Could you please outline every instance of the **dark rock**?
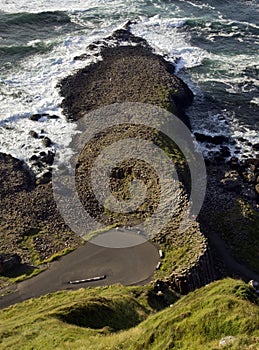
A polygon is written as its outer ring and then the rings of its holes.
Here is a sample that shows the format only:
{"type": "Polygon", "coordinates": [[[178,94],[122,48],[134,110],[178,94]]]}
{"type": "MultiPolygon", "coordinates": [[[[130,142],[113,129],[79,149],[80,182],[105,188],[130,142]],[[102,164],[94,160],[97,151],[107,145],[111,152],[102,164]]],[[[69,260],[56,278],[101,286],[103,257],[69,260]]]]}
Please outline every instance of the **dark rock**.
{"type": "Polygon", "coordinates": [[[39,119],[43,118],[41,117],[46,117],[49,115],[45,113],[42,114],[34,114],[29,117],[30,120],[35,121],[39,121],[39,119]]]}
{"type": "Polygon", "coordinates": [[[32,130],[30,132],[29,130],[29,135],[34,138],[38,138],[38,136],[37,132],[36,132],[32,130]]]}
{"type": "Polygon", "coordinates": [[[56,120],[60,118],[59,116],[55,115],[47,115],[48,117],[48,119],[52,119],[56,120]]]}
{"type": "Polygon", "coordinates": [[[229,164],[231,168],[236,170],[240,169],[240,166],[238,158],[234,157],[233,157],[229,160],[228,164],[229,164]]]}
{"type": "Polygon", "coordinates": [[[213,136],[199,133],[195,133],[196,140],[200,142],[208,142],[216,145],[220,145],[224,143],[228,143],[229,139],[225,136],[221,135],[213,136]]]}
{"type": "Polygon", "coordinates": [[[256,168],[255,164],[251,164],[249,167],[250,171],[253,172],[257,169],[256,168]]]}
{"type": "Polygon", "coordinates": [[[257,143],[253,145],[253,149],[256,151],[259,151],[259,143],[257,143]]]}
{"type": "Polygon", "coordinates": [[[55,153],[50,151],[49,150],[46,154],[44,151],[44,155],[41,157],[41,161],[47,164],[52,165],[54,161],[55,153]]]}
{"type": "Polygon", "coordinates": [[[226,146],[221,146],[220,150],[222,157],[227,158],[231,156],[231,153],[228,147],[226,146]]]}
{"type": "Polygon", "coordinates": [[[115,30],[112,35],[106,38],[106,40],[111,41],[117,41],[118,43],[125,42],[139,44],[149,47],[146,40],[140,37],[138,37],[132,34],[129,30],[125,29],[117,29],[119,30],[115,30]]]}
{"type": "Polygon", "coordinates": [[[30,157],[30,161],[38,161],[39,160],[39,156],[35,155],[34,155],[30,157]]]}
{"type": "Polygon", "coordinates": [[[239,193],[242,187],[242,185],[241,181],[229,179],[224,179],[226,180],[222,183],[222,187],[226,190],[229,191],[233,191],[239,193]]]}
{"type": "Polygon", "coordinates": [[[90,54],[83,54],[79,56],[75,56],[74,59],[76,61],[81,61],[86,60],[92,57],[91,56],[90,54]]]}
{"type": "Polygon", "coordinates": [[[43,165],[39,157],[38,160],[34,161],[32,164],[33,167],[36,168],[40,169],[43,168],[43,165]]]}
{"type": "Polygon", "coordinates": [[[49,171],[45,172],[42,176],[44,178],[49,178],[50,179],[52,175],[51,171],[49,171]]]}
{"type": "Polygon", "coordinates": [[[252,164],[253,165],[255,166],[255,169],[259,169],[259,159],[257,158],[249,158],[245,160],[243,164],[244,164],[245,167],[250,168],[252,164]]]}
{"type": "Polygon", "coordinates": [[[17,254],[7,254],[1,253],[0,256],[0,274],[2,275],[6,273],[6,272],[15,268],[21,264],[21,257],[17,254]]]}
{"type": "Polygon", "coordinates": [[[46,177],[41,177],[42,178],[38,178],[36,181],[36,185],[40,185],[49,183],[50,181],[50,179],[46,177]]]}
{"type": "Polygon", "coordinates": [[[225,163],[225,157],[220,153],[222,152],[215,152],[214,157],[215,166],[218,162],[220,164],[225,163]]]}
{"type": "Polygon", "coordinates": [[[172,74],[175,69],[174,65],[169,63],[162,57],[153,53],[152,49],[144,39],[136,37],[129,31],[124,29],[119,29],[113,33],[113,35],[105,39],[110,46],[101,48],[101,55],[103,60],[79,70],[76,74],[63,79],[59,84],[61,94],[64,98],[62,104],[63,109],[68,119],[77,120],[81,118],[87,112],[109,105],[116,103],[133,102],[140,102],[153,104],[167,109],[175,114],[186,123],[189,128],[190,124],[188,119],[183,110],[193,102],[193,93],[184,82],[172,74]],[[125,40],[129,45],[114,47],[114,41],[118,43],[125,40]],[[132,43],[138,44],[132,47],[132,43]],[[152,89],[148,88],[153,85],[152,89]]]}
{"type": "Polygon", "coordinates": [[[40,113],[38,114],[34,114],[29,117],[30,120],[35,121],[39,121],[41,118],[46,117],[49,119],[59,119],[59,116],[55,115],[50,115],[46,113],[40,113]]]}
{"type": "Polygon", "coordinates": [[[31,190],[35,185],[35,178],[33,173],[26,164],[22,161],[15,158],[10,155],[0,153],[0,197],[25,190],[31,190]]]}
{"type": "Polygon", "coordinates": [[[87,50],[91,50],[90,51],[98,49],[98,45],[93,43],[93,44],[88,45],[87,50]]]}
{"type": "Polygon", "coordinates": [[[43,146],[48,147],[49,147],[53,144],[50,138],[45,136],[42,140],[42,142],[43,146]]]}
{"type": "Polygon", "coordinates": [[[255,200],[257,196],[256,197],[256,193],[254,189],[249,187],[247,187],[245,188],[241,191],[241,193],[245,198],[252,200],[255,200]]]}
{"type": "Polygon", "coordinates": [[[221,186],[226,190],[229,191],[233,191],[238,193],[241,191],[242,185],[242,180],[240,176],[237,171],[231,171],[226,173],[224,178],[220,181],[221,186]]]}
{"type": "Polygon", "coordinates": [[[42,184],[46,184],[50,182],[52,178],[52,174],[51,171],[48,171],[44,173],[41,177],[36,180],[36,183],[37,185],[42,184]]]}

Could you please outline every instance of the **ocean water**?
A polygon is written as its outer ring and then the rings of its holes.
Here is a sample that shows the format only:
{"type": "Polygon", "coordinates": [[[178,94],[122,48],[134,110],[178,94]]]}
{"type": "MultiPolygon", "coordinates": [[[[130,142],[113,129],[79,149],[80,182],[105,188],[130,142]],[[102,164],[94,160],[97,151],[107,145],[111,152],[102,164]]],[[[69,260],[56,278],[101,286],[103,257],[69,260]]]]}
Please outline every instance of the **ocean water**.
{"type": "MultiPolygon", "coordinates": [[[[145,38],[157,53],[162,54],[167,60],[176,62],[176,72],[189,86],[195,94],[195,100],[188,112],[194,132],[210,135],[224,135],[229,139],[226,143],[230,150],[232,156],[243,158],[254,156],[256,152],[252,145],[259,143],[258,131],[259,127],[259,4],[257,0],[221,0],[215,1],[151,0],[147,1],[97,0],[65,0],[61,2],[57,0],[0,0],[0,151],[28,161],[33,154],[38,154],[43,150],[42,141],[31,136],[28,131],[32,130],[49,137],[54,143],[52,149],[61,148],[65,156],[70,153],[68,145],[76,128],[73,123],[67,122],[60,107],[61,99],[56,86],[59,80],[99,58],[93,57],[86,61],[75,61],[74,57],[87,52],[86,48],[90,43],[106,37],[129,20],[133,21],[131,28],[132,33],[145,38]],[[41,118],[39,122],[30,121],[29,116],[36,113],[46,113],[59,116],[58,119],[41,118]]],[[[199,144],[204,156],[211,157],[219,152],[219,146],[207,142],[199,144]]]]}

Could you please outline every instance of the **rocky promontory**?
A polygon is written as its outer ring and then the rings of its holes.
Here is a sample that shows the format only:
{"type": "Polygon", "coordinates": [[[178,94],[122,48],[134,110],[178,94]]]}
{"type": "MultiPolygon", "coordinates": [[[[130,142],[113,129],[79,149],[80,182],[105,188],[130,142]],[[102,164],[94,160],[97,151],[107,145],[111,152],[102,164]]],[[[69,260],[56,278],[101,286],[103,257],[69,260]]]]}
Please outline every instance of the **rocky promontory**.
{"type": "MultiPolygon", "coordinates": [[[[204,205],[197,221],[193,221],[186,231],[179,234],[180,222],[188,207],[190,178],[188,167],[183,155],[172,141],[165,138],[163,134],[154,132],[153,128],[119,127],[108,130],[92,139],[82,150],[76,168],[76,184],[81,202],[92,215],[106,225],[134,225],[152,215],[158,204],[160,191],[159,182],[156,175],[150,166],[131,159],[119,165],[112,173],[110,185],[114,194],[121,200],[128,199],[128,183],[133,180],[140,180],[148,184],[147,199],[140,209],[128,215],[120,215],[108,211],[100,205],[91,190],[90,171],[92,165],[101,150],[121,138],[129,138],[140,137],[153,142],[167,152],[179,172],[180,186],[177,192],[170,188],[165,188],[169,200],[173,195],[177,199],[174,214],[168,224],[154,240],[166,252],[161,268],[156,274],[157,278],[162,279],[179,291],[184,293],[206,284],[214,279],[216,266],[216,278],[226,274],[241,277],[251,276],[249,267],[245,272],[237,268],[232,270],[234,260],[229,263],[224,261],[226,253],[221,254],[222,260],[217,259],[219,251],[233,248],[231,244],[239,231],[241,241],[245,241],[245,226],[247,222],[259,224],[256,212],[256,202],[259,197],[247,198],[244,194],[250,194],[251,183],[247,181],[245,171],[240,171],[241,167],[237,164],[237,174],[229,172],[230,165],[215,162],[208,167],[208,190],[204,205]],[[236,203],[240,221],[236,222],[229,215],[236,203]],[[226,215],[226,223],[224,227],[216,224],[222,215],[222,209],[226,215]],[[228,242],[221,245],[214,244],[218,237],[223,239],[226,231],[228,242]],[[242,198],[245,198],[245,206],[248,217],[244,219],[242,198]],[[243,231],[235,228],[243,219],[243,231]],[[229,233],[228,227],[232,227],[233,232],[229,233]],[[211,257],[211,246],[213,253],[211,257]]],[[[97,62],[89,65],[61,81],[58,86],[63,97],[62,107],[69,122],[78,121],[87,113],[102,107],[125,102],[140,102],[161,107],[175,114],[190,128],[190,123],[184,110],[192,103],[193,94],[186,84],[174,74],[174,65],[168,62],[162,57],[153,53],[152,49],[143,39],[135,37],[126,29],[121,29],[105,40],[91,45],[88,50],[99,57],[97,62]]],[[[55,154],[48,163],[48,177],[40,180],[35,178],[33,171],[22,161],[5,154],[0,154],[0,233],[0,253],[17,253],[25,263],[39,265],[54,254],[64,250],[77,247],[83,243],[82,239],[71,231],[60,215],[54,199],[51,177],[51,166],[55,154]]],[[[252,227],[248,234],[251,250],[254,241],[250,238],[254,232],[252,227]]],[[[84,60],[89,54],[74,58],[84,60]]],[[[253,250],[250,254],[259,254],[253,250]]],[[[243,257],[246,264],[246,252],[243,257]]],[[[170,210],[169,204],[164,207],[170,210]]],[[[35,123],[39,116],[35,115],[35,123]]],[[[255,269],[253,263],[249,265],[255,269]]],[[[253,183],[255,190],[257,185],[253,183]]]]}

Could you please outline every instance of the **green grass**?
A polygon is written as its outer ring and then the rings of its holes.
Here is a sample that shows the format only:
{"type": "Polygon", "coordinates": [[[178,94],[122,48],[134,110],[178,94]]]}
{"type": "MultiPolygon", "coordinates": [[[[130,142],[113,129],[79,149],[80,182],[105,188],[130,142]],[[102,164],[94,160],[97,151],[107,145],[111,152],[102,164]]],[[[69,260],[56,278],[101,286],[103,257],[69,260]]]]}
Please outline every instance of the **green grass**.
{"type": "Polygon", "coordinates": [[[118,285],[108,287],[81,289],[77,291],[59,292],[24,302],[0,311],[0,349],[17,349],[21,350],[38,349],[68,349],[91,350],[124,349],[133,350],[152,349],[156,350],[179,349],[185,350],[219,349],[219,340],[226,336],[234,336],[236,340],[228,349],[258,349],[259,331],[259,309],[256,295],[250,287],[241,281],[226,279],[211,284],[185,296],[164,310],[157,312],[154,303],[150,302],[150,296],[155,294],[150,286],[138,287],[125,287],[118,285]]]}

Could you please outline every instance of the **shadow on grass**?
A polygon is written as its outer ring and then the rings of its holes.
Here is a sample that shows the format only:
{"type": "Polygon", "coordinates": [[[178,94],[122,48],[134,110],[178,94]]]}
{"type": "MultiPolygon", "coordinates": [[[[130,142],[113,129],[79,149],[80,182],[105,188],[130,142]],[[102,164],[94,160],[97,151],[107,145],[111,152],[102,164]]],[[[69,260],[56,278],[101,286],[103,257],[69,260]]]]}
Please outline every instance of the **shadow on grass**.
{"type": "Polygon", "coordinates": [[[31,265],[27,264],[22,264],[14,268],[9,270],[2,274],[2,276],[9,278],[16,278],[22,276],[22,275],[29,276],[36,270],[38,270],[39,269],[31,265]]]}

